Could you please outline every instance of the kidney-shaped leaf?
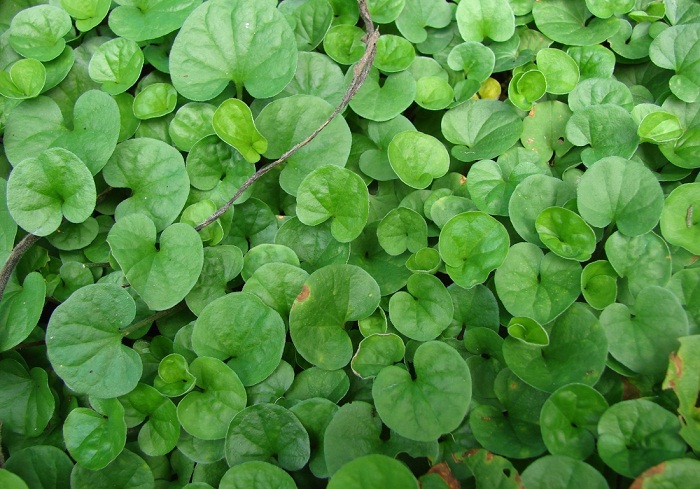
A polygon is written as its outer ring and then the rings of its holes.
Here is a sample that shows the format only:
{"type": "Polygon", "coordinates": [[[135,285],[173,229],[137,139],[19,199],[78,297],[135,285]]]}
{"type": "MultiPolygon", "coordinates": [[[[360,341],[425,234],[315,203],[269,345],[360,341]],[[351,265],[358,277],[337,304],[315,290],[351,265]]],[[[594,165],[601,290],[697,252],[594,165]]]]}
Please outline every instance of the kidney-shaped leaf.
{"type": "Polygon", "coordinates": [[[161,235],[156,246],[156,226],[150,218],[142,214],[131,214],[117,221],[108,234],[107,239],[114,257],[120,266],[130,284],[152,310],[165,310],[180,302],[190,291],[197,281],[203,266],[203,246],[200,237],[192,227],[183,223],[177,223],[169,226],[161,235]]]}
{"type": "Polygon", "coordinates": [[[273,459],[281,467],[289,471],[299,470],[308,462],[310,455],[310,446],[309,435],[297,417],[287,409],[281,406],[274,404],[261,403],[248,407],[237,414],[233,419],[226,435],[225,450],[226,460],[231,467],[250,461],[266,461],[273,459]]]}
{"type": "Polygon", "coordinates": [[[137,384],[142,372],[142,362],[137,352],[122,343],[123,334],[119,329],[129,325],[134,318],[136,310],[134,301],[128,291],[115,284],[95,284],[80,288],[54,310],[47,327],[46,340],[48,358],[58,376],[62,378],[68,387],[74,391],[102,398],[116,397],[130,392],[137,384]]]}
{"type": "Polygon", "coordinates": [[[511,147],[520,137],[522,131],[523,123],[513,108],[500,101],[492,100],[470,100],[444,113],[441,124],[443,136],[449,141],[457,145],[452,150],[452,154],[459,160],[467,162],[495,157],[511,147]]]}
{"type": "Polygon", "coordinates": [[[243,488],[254,489],[297,489],[294,479],[285,471],[277,466],[265,461],[259,461],[253,460],[232,467],[224,473],[219,485],[219,489],[239,489],[243,488]]]}
{"type": "Polygon", "coordinates": [[[405,131],[395,135],[388,146],[388,156],[390,165],[401,181],[412,188],[421,189],[428,187],[434,179],[444,176],[449,169],[449,155],[443,144],[432,136],[416,131],[405,131]]]}
{"type": "Polygon", "coordinates": [[[89,90],[81,95],[74,104],[72,121],[65,119],[58,105],[49,97],[41,97],[25,102],[12,111],[7,123],[4,142],[8,160],[15,165],[27,158],[37,156],[41,151],[53,147],[60,147],[68,150],[80,157],[93,175],[97,174],[105,165],[115,148],[119,134],[120,120],[118,105],[108,94],[95,90],[89,90]]]}
{"type": "Polygon", "coordinates": [[[297,351],[308,361],[326,370],[334,370],[344,367],[350,361],[353,354],[353,347],[350,339],[344,328],[346,322],[359,320],[371,315],[379,304],[380,290],[376,282],[365,270],[353,265],[328,265],[314,272],[308,278],[292,307],[290,315],[290,334],[297,351]]]}
{"type": "Polygon", "coordinates": [[[510,3],[506,0],[462,0],[458,6],[456,12],[457,25],[461,36],[464,40],[480,42],[487,37],[494,41],[499,42],[507,41],[515,33],[515,17],[510,3]]]}
{"type": "Polygon", "coordinates": [[[25,159],[12,170],[7,185],[7,204],[11,215],[18,224],[27,231],[38,236],[45,236],[51,234],[59,227],[63,217],[74,223],[84,222],[91,215],[95,207],[96,193],[94,181],[90,172],[81,159],[71,152],[60,148],[53,148],[40,153],[37,157],[25,159]]]}
{"type": "Polygon", "coordinates": [[[469,368],[458,352],[448,345],[437,341],[431,341],[420,345],[414,353],[415,380],[406,369],[396,366],[388,366],[381,370],[374,381],[372,392],[377,410],[381,418],[387,426],[402,436],[417,441],[431,441],[446,433],[451,432],[459,426],[467,412],[471,399],[472,386],[469,368]]]}
{"type": "Polygon", "coordinates": [[[43,276],[37,272],[31,272],[25,278],[21,286],[11,279],[7,285],[0,304],[0,351],[6,351],[19,344],[29,336],[41,317],[46,295],[46,282],[43,276]]]}
{"type": "Polygon", "coordinates": [[[43,62],[49,61],[57,57],[63,52],[65,45],[64,36],[68,34],[72,26],[71,19],[67,12],[59,7],[51,5],[37,5],[29,8],[25,8],[20,11],[12,18],[9,31],[9,41],[13,49],[24,57],[36,59],[43,62]]]}
{"type": "Polygon", "coordinates": [[[522,483],[529,489],[567,489],[572,481],[588,489],[607,489],[609,485],[605,477],[594,467],[582,461],[559,455],[547,455],[536,460],[525,469],[522,474],[522,483]]]}
{"type": "Polygon", "coordinates": [[[465,288],[469,288],[486,280],[490,272],[502,264],[508,252],[509,244],[508,232],[502,224],[484,212],[466,212],[455,216],[447,222],[440,232],[439,243],[440,256],[446,265],[446,269],[451,278],[459,285],[465,288]]]}
{"type": "Polygon", "coordinates": [[[617,157],[607,157],[598,161],[582,175],[577,191],[577,206],[582,217],[592,226],[605,227],[613,221],[621,232],[629,236],[636,236],[650,231],[658,222],[664,206],[663,192],[654,174],[641,163],[617,157]]]}
{"type": "Polygon", "coordinates": [[[144,214],[152,219],[158,232],[173,223],[182,210],[189,194],[190,183],[182,155],[177,149],[162,141],[149,138],[135,138],[119,143],[103,171],[105,182],[112,187],[132,189],[132,195],[118,204],[115,213],[116,220],[131,214],[144,214]]]}
{"type": "Polygon", "coordinates": [[[109,26],[118,36],[138,42],[154,39],[164,36],[179,28],[194,9],[201,4],[202,0],[172,0],[168,1],[156,0],[120,0],[116,2],[121,5],[112,10],[109,17],[109,26]]]}
{"type": "Polygon", "coordinates": [[[216,440],[224,438],[231,421],[246,405],[247,395],[244,387],[235,372],[221,361],[210,357],[198,357],[190,365],[190,371],[196,378],[196,386],[201,390],[194,390],[188,393],[179,403],[177,407],[177,416],[184,430],[197,438],[205,440],[216,440]]]}
{"type": "Polygon", "coordinates": [[[401,462],[388,456],[380,454],[371,454],[356,459],[345,465],[333,475],[328,484],[328,489],[417,489],[419,484],[412,472],[401,462]]]}
{"type": "Polygon", "coordinates": [[[115,459],[122,451],[126,442],[127,426],[124,417],[124,409],[117,399],[103,399],[91,398],[91,403],[95,410],[81,407],[72,410],[68,415],[63,426],[63,436],[68,450],[72,457],[82,466],[91,470],[98,470],[103,468],[115,459]]]}
{"type": "Polygon", "coordinates": [[[511,247],[502,265],[496,270],[495,277],[496,290],[506,310],[515,316],[523,316],[530,317],[543,324],[547,323],[563,312],[574,302],[581,292],[580,277],[582,272],[579,262],[564,259],[552,253],[544,255],[541,249],[531,243],[517,243],[511,247]]]}
{"type": "Polygon", "coordinates": [[[389,301],[389,314],[392,322],[398,331],[412,339],[419,341],[425,341],[434,339],[449,326],[453,319],[454,309],[450,295],[443,283],[435,276],[423,273],[412,274],[408,280],[407,285],[408,292],[400,291],[392,295],[389,301]]]}
{"type": "Polygon", "coordinates": [[[177,417],[176,407],[174,403],[154,388],[146,384],[140,383],[134,390],[119,399],[125,409],[128,427],[132,428],[148,418],[139,431],[138,438],[139,448],[146,454],[150,456],[159,456],[167,454],[175,448],[180,435],[180,423],[177,417]]]}
{"type": "Polygon", "coordinates": [[[569,383],[595,384],[604,370],[608,352],[605,332],[593,314],[580,304],[574,304],[549,326],[549,344],[542,347],[525,343],[510,336],[505,339],[503,346],[503,355],[509,368],[524,381],[536,388],[547,392],[551,392],[569,383]]]}
{"type": "Polygon", "coordinates": [[[294,33],[282,14],[272,2],[249,2],[245,0],[215,0],[203,3],[189,15],[182,26],[173,44],[170,55],[170,66],[173,83],[178,92],[191,100],[204,101],[217,97],[232,80],[236,84],[240,98],[243,85],[251,95],[258,98],[272,97],[281,91],[294,75],[297,62],[297,51],[294,33]],[[228,49],[220,48],[228,45],[228,49]]]}
{"type": "Polygon", "coordinates": [[[223,140],[238,150],[247,161],[253,163],[259,161],[261,155],[267,151],[267,141],[259,132],[255,126],[251,110],[243,101],[233,98],[225,101],[217,108],[213,116],[212,124],[217,135],[223,140]]]}
{"type": "Polygon", "coordinates": [[[369,210],[369,195],[366,185],[359,175],[347,169],[332,165],[325,165],[308,174],[302,181],[297,190],[297,216],[302,223],[313,227],[331,218],[331,233],[338,242],[350,242],[359,236],[367,222],[369,210]]]}
{"type": "Polygon", "coordinates": [[[639,144],[639,138],[637,134],[637,124],[627,110],[616,105],[608,104],[587,107],[574,113],[568,121],[566,127],[566,138],[576,146],[591,146],[585,148],[581,154],[582,161],[588,166],[605,157],[613,157],[630,158],[636,150],[639,144]]]}
{"type": "Polygon", "coordinates": [[[649,56],[653,63],[662,68],[673,70],[677,73],[669,81],[670,88],[674,95],[685,102],[690,103],[696,102],[700,96],[700,76],[696,67],[700,57],[700,35],[693,24],[675,25],[661,32],[652,42],[649,48],[649,56]]]}
{"type": "Polygon", "coordinates": [[[594,232],[586,222],[576,213],[563,207],[554,206],[545,209],[538,215],[535,224],[540,240],[553,252],[562,258],[571,259],[582,262],[589,260],[596,247],[596,237],[594,232]]]}
{"type": "Polygon", "coordinates": [[[247,386],[259,383],[271,374],[280,362],[285,341],[285,325],[278,313],[264,303],[255,295],[244,292],[234,292],[215,300],[206,306],[196,321],[192,335],[192,346],[197,355],[217,358],[223,361],[236,372],[242,383],[247,386]]]}
{"type": "Polygon", "coordinates": [[[678,348],[678,337],[686,335],[688,331],[687,317],[679,300],[671,291],[657,286],[650,286],[641,290],[637,295],[633,315],[626,305],[618,303],[611,304],[603,310],[599,318],[608,338],[610,354],[626,367],[637,373],[649,375],[660,375],[666,371],[669,354],[678,348]]]}
{"type": "Polygon", "coordinates": [[[19,362],[13,359],[8,358],[0,361],[0,418],[5,429],[30,437],[38,436],[43,432],[52,416],[55,408],[55,401],[48,383],[48,376],[45,370],[38,367],[28,370],[19,362]]]}
{"type": "Polygon", "coordinates": [[[683,184],[673,190],[665,200],[660,221],[661,232],[663,236],[670,244],[683,247],[694,254],[700,254],[700,182],[683,184]],[[697,214],[693,209],[698,208],[697,214]]]}

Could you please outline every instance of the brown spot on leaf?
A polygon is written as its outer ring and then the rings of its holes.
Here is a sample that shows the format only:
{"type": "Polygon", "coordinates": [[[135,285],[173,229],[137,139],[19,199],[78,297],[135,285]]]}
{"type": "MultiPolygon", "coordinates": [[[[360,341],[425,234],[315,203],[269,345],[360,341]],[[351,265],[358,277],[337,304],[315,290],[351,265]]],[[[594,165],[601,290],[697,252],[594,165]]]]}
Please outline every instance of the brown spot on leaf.
{"type": "Polygon", "coordinates": [[[466,184],[467,180],[467,177],[464,175],[460,175],[460,184],[462,185],[466,184]]]}
{"type": "Polygon", "coordinates": [[[528,116],[530,117],[534,117],[535,113],[535,108],[533,107],[529,112],[528,116]]]}
{"type": "Polygon", "coordinates": [[[296,299],[297,302],[302,302],[308,299],[308,298],[310,294],[310,290],[308,286],[304,285],[301,292],[299,294],[296,299]]]}
{"type": "Polygon", "coordinates": [[[460,489],[461,486],[459,481],[455,477],[452,473],[447,463],[443,462],[432,467],[427,473],[435,473],[439,475],[445,482],[450,489],[460,489]]]}
{"type": "Polygon", "coordinates": [[[642,489],[645,481],[650,478],[656,475],[664,472],[666,467],[666,461],[648,469],[639,476],[633,483],[630,487],[630,489],[642,489]]]}
{"type": "Polygon", "coordinates": [[[627,378],[623,378],[623,400],[638,399],[641,393],[638,387],[631,383],[627,378]]]}

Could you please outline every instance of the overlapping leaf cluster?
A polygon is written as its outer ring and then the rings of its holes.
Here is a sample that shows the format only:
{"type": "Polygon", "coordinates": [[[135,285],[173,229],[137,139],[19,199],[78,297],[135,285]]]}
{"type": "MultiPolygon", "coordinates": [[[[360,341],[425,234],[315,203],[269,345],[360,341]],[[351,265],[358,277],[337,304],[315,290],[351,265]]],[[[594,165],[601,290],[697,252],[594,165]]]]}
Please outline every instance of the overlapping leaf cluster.
{"type": "Polygon", "coordinates": [[[11,0],[0,3],[1,262],[0,345],[0,487],[7,488],[351,488],[517,488],[694,487],[700,475],[700,264],[700,5],[692,0],[284,0],[11,0]],[[311,135],[348,98],[350,107],[287,159],[288,150],[311,135]],[[359,8],[367,8],[381,36],[368,38],[359,8]],[[371,70],[357,93],[346,92],[363,68],[371,70]],[[287,161],[261,176],[255,171],[283,156],[287,161]]]}

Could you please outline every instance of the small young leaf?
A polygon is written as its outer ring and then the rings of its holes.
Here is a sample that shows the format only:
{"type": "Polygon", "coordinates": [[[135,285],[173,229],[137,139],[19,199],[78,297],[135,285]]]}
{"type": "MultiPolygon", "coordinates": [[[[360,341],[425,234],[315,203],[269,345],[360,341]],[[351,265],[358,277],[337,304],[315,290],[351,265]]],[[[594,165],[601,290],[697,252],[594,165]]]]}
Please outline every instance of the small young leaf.
{"type": "Polygon", "coordinates": [[[700,208],[700,183],[687,183],[675,188],[666,198],[661,215],[660,226],[662,235],[670,244],[683,247],[694,254],[700,254],[700,208]]]}
{"type": "Polygon", "coordinates": [[[426,341],[434,339],[448,327],[452,321],[454,311],[450,297],[446,288],[438,278],[432,275],[421,273],[412,275],[408,280],[407,285],[408,292],[401,291],[394,293],[389,301],[389,318],[398,331],[410,338],[419,341],[426,341]]]}
{"type": "Polygon", "coordinates": [[[267,141],[258,131],[255,125],[251,111],[243,101],[236,99],[228,99],[221,104],[214,113],[212,123],[217,135],[223,140],[238,150],[248,162],[253,163],[259,161],[261,155],[267,151],[267,141]]]}
{"type": "Polygon", "coordinates": [[[92,80],[101,84],[101,88],[106,92],[112,95],[123,93],[135,84],[139,77],[144,63],[144,55],[136,42],[119,37],[100,45],[90,60],[89,67],[89,75],[92,80]]]}
{"type": "Polygon", "coordinates": [[[412,188],[421,189],[428,187],[435,178],[439,178],[445,175],[449,169],[449,155],[443,144],[432,136],[416,131],[405,131],[395,135],[388,147],[388,157],[392,168],[403,182],[412,188]]]}
{"type": "Polygon", "coordinates": [[[37,5],[20,11],[12,18],[9,31],[9,40],[13,49],[26,58],[32,58],[44,62],[54,59],[63,52],[65,45],[64,36],[70,31],[72,24],[71,19],[67,12],[59,7],[48,5],[37,5]]]}

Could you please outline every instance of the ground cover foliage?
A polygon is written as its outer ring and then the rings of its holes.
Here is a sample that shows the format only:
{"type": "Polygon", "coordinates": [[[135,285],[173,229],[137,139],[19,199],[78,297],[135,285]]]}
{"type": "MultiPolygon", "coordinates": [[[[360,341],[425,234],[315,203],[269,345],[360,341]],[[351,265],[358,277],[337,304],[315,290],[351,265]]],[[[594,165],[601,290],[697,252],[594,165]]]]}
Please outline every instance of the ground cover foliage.
{"type": "Polygon", "coordinates": [[[366,0],[50,0],[3,0],[0,4],[0,189],[0,421],[1,425],[0,484],[1,488],[365,488],[690,488],[700,478],[700,265],[700,4],[691,0],[366,0]]]}

